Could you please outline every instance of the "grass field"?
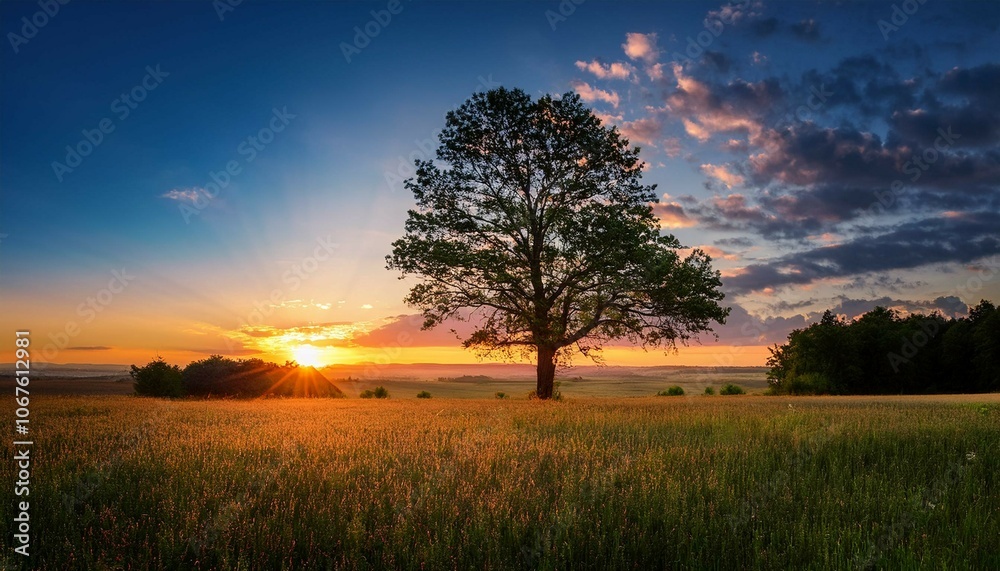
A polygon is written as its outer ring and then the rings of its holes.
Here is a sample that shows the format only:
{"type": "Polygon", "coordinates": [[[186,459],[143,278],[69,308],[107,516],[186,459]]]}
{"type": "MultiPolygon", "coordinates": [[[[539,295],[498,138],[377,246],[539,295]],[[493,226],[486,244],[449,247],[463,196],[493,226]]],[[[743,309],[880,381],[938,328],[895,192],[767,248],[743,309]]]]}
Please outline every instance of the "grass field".
{"type": "MultiPolygon", "coordinates": [[[[33,400],[32,567],[41,569],[518,568],[530,569],[597,568],[839,568],[1000,568],[1000,394],[963,397],[819,398],[741,396],[578,399],[547,403],[523,400],[364,400],[170,401],[121,396],[43,396],[33,400]]],[[[4,483],[13,481],[10,441],[0,471],[4,483]]],[[[0,503],[0,521],[12,522],[12,501],[0,503]]],[[[21,559],[7,554],[6,567],[19,567],[21,559]]],[[[5,555],[13,538],[5,532],[5,555]]]]}

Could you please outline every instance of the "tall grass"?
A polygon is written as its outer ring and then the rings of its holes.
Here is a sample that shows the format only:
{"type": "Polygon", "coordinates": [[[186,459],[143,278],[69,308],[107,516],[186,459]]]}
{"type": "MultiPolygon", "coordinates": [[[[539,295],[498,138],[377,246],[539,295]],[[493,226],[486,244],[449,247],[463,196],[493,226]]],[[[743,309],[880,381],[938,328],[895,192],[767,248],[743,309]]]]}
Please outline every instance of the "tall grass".
{"type": "MultiPolygon", "coordinates": [[[[32,476],[33,567],[45,569],[385,568],[725,568],[1000,568],[1000,408],[906,400],[747,398],[631,399],[553,402],[497,400],[368,400],[168,401],[123,397],[70,397],[33,400],[35,472],[32,476]]],[[[0,503],[0,521],[12,521],[12,501],[0,503]]],[[[12,482],[11,462],[2,463],[0,478],[12,482]]]]}

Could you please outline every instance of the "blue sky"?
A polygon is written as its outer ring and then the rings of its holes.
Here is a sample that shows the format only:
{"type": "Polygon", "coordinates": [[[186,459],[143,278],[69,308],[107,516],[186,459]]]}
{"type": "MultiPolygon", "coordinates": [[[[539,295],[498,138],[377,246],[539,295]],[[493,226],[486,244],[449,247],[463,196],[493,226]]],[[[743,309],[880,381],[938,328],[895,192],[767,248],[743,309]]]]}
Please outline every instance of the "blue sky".
{"type": "MultiPolygon", "coordinates": [[[[205,352],[278,353],[283,345],[260,342],[268,336],[325,347],[331,359],[352,354],[352,338],[398,328],[406,286],[383,268],[390,242],[401,233],[410,198],[394,180],[442,126],[444,114],[478,90],[504,84],[537,95],[578,90],[604,120],[642,147],[648,181],[658,183],[665,230],[713,254],[736,312],[721,341],[739,345],[766,345],[831,307],[851,317],[878,303],[909,311],[961,312],[965,304],[1000,295],[996,271],[1000,198],[997,97],[1000,7],[988,2],[913,2],[904,23],[889,2],[677,2],[671,3],[401,2],[385,26],[371,21],[391,3],[244,2],[221,15],[209,2],[73,2],[64,5],[25,43],[14,37],[41,9],[37,2],[0,3],[3,30],[0,127],[0,278],[6,322],[31,323],[44,337],[86,317],[77,309],[124,267],[137,277],[79,332],[50,355],[57,361],[123,362],[157,350],[181,361],[205,352]],[[934,146],[936,128],[966,127],[916,182],[905,171],[907,157],[934,146]],[[71,173],[54,170],[105,118],[112,128],[71,173]],[[347,61],[343,50],[366,25],[379,33],[347,61]],[[211,199],[209,181],[232,162],[239,172],[211,199]],[[906,183],[884,209],[870,209],[896,179],[906,183]],[[121,96],[135,90],[145,97],[123,118],[121,96]],[[340,245],[328,259],[308,261],[323,241],[340,245]],[[703,47],[688,59],[689,38],[703,47]],[[261,137],[250,162],[249,137],[261,137]],[[746,335],[747,322],[767,334],[746,335]]],[[[445,346],[448,340],[429,335],[426,346],[445,346]]]]}

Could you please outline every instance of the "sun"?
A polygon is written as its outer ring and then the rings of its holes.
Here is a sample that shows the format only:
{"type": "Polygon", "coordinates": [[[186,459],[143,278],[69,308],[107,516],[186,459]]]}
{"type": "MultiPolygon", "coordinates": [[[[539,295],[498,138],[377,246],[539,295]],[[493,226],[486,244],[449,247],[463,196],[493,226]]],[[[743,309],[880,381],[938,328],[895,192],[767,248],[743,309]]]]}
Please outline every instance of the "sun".
{"type": "Polygon", "coordinates": [[[292,354],[294,359],[299,365],[316,367],[320,367],[325,364],[321,352],[321,350],[311,345],[299,345],[292,350],[292,354]]]}

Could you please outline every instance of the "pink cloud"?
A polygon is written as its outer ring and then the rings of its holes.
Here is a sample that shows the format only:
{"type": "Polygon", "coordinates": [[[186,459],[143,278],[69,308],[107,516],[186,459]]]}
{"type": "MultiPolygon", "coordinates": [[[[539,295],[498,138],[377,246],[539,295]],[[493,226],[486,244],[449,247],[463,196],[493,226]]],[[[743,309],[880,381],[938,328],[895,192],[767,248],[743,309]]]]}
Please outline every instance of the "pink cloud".
{"type": "Polygon", "coordinates": [[[620,101],[619,95],[613,91],[606,91],[590,86],[587,82],[578,81],[572,83],[573,87],[583,100],[589,103],[597,101],[603,101],[612,105],[613,107],[617,108],[620,101]]]}
{"type": "Polygon", "coordinates": [[[653,33],[646,34],[640,33],[627,33],[625,42],[622,47],[626,55],[633,60],[641,60],[651,65],[655,63],[660,53],[657,44],[657,34],[653,33]]]}
{"type": "Polygon", "coordinates": [[[578,69],[589,72],[600,79],[612,79],[627,80],[632,74],[635,68],[629,64],[620,62],[615,62],[607,65],[595,60],[590,62],[578,61],[575,64],[578,69]]]}

